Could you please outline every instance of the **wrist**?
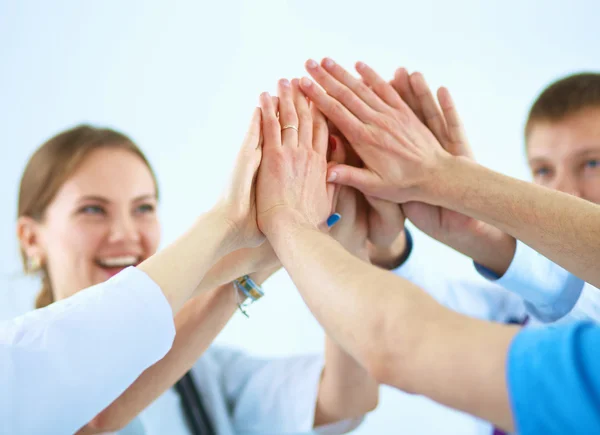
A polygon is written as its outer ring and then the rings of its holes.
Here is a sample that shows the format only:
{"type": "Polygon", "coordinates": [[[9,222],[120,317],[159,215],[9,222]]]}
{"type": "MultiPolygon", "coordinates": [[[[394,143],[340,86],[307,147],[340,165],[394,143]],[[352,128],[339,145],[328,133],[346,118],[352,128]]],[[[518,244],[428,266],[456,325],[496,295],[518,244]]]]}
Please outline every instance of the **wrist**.
{"type": "Polygon", "coordinates": [[[282,252],[287,252],[287,248],[296,241],[298,237],[303,238],[303,234],[313,232],[320,232],[318,228],[301,215],[296,210],[280,210],[275,217],[269,219],[266,223],[262,221],[261,229],[267,237],[267,239],[279,260],[283,263],[282,252]]]}
{"type": "Polygon", "coordinates": [[[317,229],[302,214],[295,210],[285,207],[278,207],[260,215],[259,218],[259,228],[269,240],[278,238],[278,236],[297,229],[306,228],[317,229]]]}
{"type": "Polygon", "coordinates": [[[448,206],[460,201],[464,193],[466,176],[463,176],[473,170],[473,165],[478,165],[470,159],[462,156],[455,156],[445,153],[439,157],[438,163],[432,171],[432,175],[420,188],[420,196],[419,201],[434,205],[442,206],[454,210],[455,208],[448,206]]]}
{"type": "Polygon", "coordinates": [[[491,271],[499,277],[502,277],[508,270],[515,256],[517,240],[510,235],[491,225],[480,221],[481,224],[479,245],[484,247],[481,254],[476,257],[471,255],[474,263],[491,271]]]}
{"type": "Polygon", "coordinates": [[[281,264],[272,247],[269,241],[267,240],[260,246],[256,248],[248,249],[246,254],[244,262],[249,265],[248,270],[255,272],[277,269],[281,267],[281,264]]]}
{"type": "Polygon", "coordinates": [[[240,237],[240,228],[234,221],[230,219],[225,210],[219,207],[215,207],[202,215],[197,219],[192,230],[193,231],[197,230],[201,232],[205,232],[207,227],[211,228],[211,232],[218,237],[221,242],[219,249],[219,258],[239,249],[244,248],[242,237],[240,237]]]}
{"type": "Polygon", "coordinates": [[[408,244],[409,233],[404,229],[396,238],[392,244],[385,246],[376,245],[370,242],[368,244],[369,256],[371,263],[381,268],[388,270],[392,270],[397,268],[403,264],[407,259],[412,248],[412,237],[408,244]]]}

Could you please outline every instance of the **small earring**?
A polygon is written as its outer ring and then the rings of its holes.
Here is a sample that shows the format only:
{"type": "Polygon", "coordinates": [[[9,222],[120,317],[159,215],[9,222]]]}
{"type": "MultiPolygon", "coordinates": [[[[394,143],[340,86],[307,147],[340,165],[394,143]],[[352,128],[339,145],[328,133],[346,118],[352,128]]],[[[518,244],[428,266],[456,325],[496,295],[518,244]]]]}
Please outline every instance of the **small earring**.
{"type": "Polygon", "coordinates": [[[36,255],[28,258],[27,263],[28,272],[33,273],[34,273],[38,272],[41,268],[41,261],[40,257],[36,255]]]}

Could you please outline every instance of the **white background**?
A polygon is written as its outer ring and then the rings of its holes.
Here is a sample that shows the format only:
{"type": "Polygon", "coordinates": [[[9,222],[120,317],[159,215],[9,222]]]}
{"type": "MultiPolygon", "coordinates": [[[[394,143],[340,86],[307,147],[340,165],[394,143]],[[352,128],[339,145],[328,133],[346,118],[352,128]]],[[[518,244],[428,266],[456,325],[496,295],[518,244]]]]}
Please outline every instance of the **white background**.
{"type": "MultiPolygon", "coordinates": [[[[169,1],[37,2],[0,0],[0,259],[0,319],[12,316],[30,308],[37,283],[21,277],[14,228],[18,182],[28,156],[52,134],[81,122],[112,126],[132,136],[147,154],[156,169],[162,191],[161,216],[164,227],[163,245],[173,240],[203,211],[209,209],[221,191],[260,91],[274,91],[277,78],[302,76],[305,59],[330,56],[350,69],[356,59],[365,61],[390,78],[398,65],[423,72],[432,86],[447,85],[455,97],[478,159],[485,165],[520,178],[528,178],[523,151],[522,128],[530,103],[545,85],[561,75],[580,70],[600,70],[598,18],[600,3],[592,1],[432,1],[254,1],[169,1]]],[[[257,354],[274,356],[321,350],[323,333],[302,302],[285,272],[280,272],[265,286],[269,296],[252,308],[250,321],[237,314],[217,341],[239,346],[257,354]]],[[[449,426],[460,428],[461,416],[421,406],[426,401],[384,388],[380,406],[357,433],[365,434],[394,433],[446,433],[449,426]]],[[[429,273],[456,274],[469,269],[469,262],[417,233],[415,254],[425,258],[429,273]]]]}

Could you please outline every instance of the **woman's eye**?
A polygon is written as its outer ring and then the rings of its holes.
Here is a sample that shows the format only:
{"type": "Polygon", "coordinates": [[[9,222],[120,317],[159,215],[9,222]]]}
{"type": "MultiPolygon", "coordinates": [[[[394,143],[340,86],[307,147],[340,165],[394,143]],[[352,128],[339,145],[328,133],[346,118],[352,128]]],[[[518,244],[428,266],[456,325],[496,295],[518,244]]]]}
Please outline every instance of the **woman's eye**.
{"type": "Polygon", "coordinates": [[[96,215],[105,214],[105,211],[102,207],[98,206],[87,206],[80,208],[79,212],[83,214],[96,215]]]}

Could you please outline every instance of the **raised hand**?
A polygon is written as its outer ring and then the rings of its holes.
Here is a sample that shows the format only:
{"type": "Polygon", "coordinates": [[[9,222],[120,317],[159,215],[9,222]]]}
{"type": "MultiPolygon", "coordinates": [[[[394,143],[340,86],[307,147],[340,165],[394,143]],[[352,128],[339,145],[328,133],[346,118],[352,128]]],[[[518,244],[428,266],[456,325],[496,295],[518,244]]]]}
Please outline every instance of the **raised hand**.
{"type": "MultiPolygon", "coordinates": [[[[449,209],[420,202],[409,202],[402,205],[407,218],[411,220],[416,227],[432,237],[472,258],[478,263],[487,267],[499,275],[503,275],[509,266],[514,254],[515,239],[489,224],[449,209]]],[[[427,125],[445,149],[452,155],[472,159],[474,158],[452,98],[446,88],[439,88],[437,95],[439,107],[422,75],[418,73],[408,74],[403,68],[396,71],[392,85],[412,109],[427,125]]]]}
{"type": "Polygon", "coordinates": [[[363,80],[357,79],[331,60],[326,58],[321,65],[311,60],[306,63],[307,71],[323,88],[317,87],[308,77],[301,80],[302,90],[337,127],[348,140],[363,162],[365,168],[356,168],[345,165],[334,166],[329,173],[329,181],[357,188],[367,195],[400,203],[412,200],[436,201],[436,191],[439,184],[436,179],[439,170],[450,156],[431,132],[417,117],[401,98],[393,87],[363,63],[357,63],[356,67],[363,80]]]}
{"type": "MultiPolygon", "coordinates": [[[[398,69],[396,73],[392,84],[413,111],[420,117],[442,145],[450,154],[472,159],[473,155],[464,131],[462,123],[449,92],[446,88],[440,88],[437,95],[439,107],[429,87],[420,73],[414,73],[409,76],[405,69],[398,69]]],[[[420,202],[409,202],[402,206],[406,216],[418,228],[435,239],[445,242],[462,237],[468,237],[481,226],[486,224],[448,209],[420,202]]]]}
{"type": "MultiPolygon", "coordinates": [[[[236,231],[240,248],[258,246],[266,239],[258,227],[256,217],[255,182],[262,155],[261,112],[259,108],[255,108],[250,124],[235,163],[230,183],[219,203],[218,207],[222,208],[229,223],[236,231]]],[[[277,100],[272,100],[271,105],[277,105],[277,100]]]]}
{"type": "Polygon", "coordinates": [[[268,236],[271,231],[277,231],[277,223],[290,219],[305,225],[320,228],[332,211],[336,187],[326,184],[328,132],[326,121],[322,114],[315,108],[311,110],[308,102],[298,87],[298,81],[280,80],[278,84],[279,103],[279,118],[268,94],[262,94],[260,100],[264,141],[263,142],[263,156],[258,175],[257,186],[257,216],[260,229],[268,236]]]}

